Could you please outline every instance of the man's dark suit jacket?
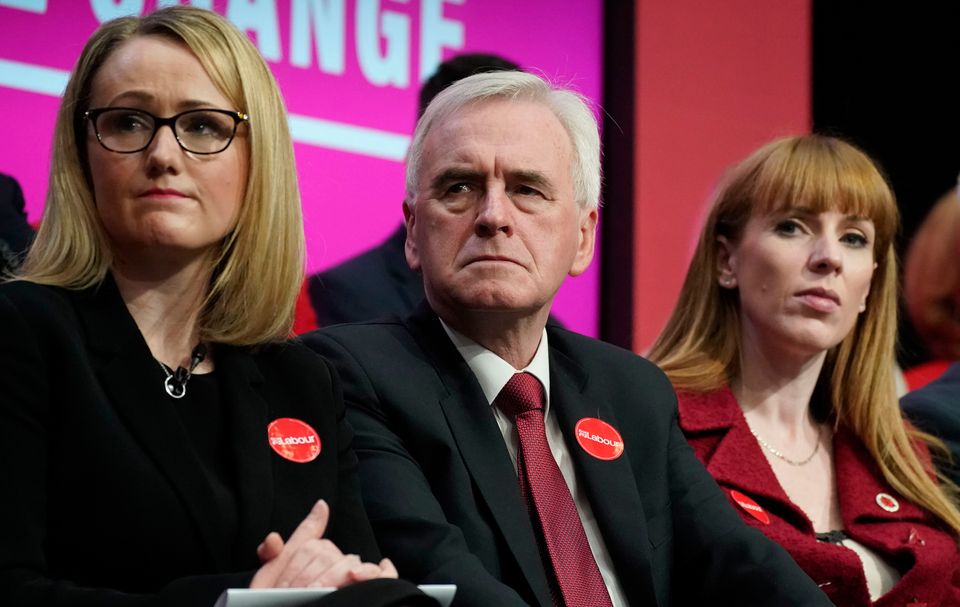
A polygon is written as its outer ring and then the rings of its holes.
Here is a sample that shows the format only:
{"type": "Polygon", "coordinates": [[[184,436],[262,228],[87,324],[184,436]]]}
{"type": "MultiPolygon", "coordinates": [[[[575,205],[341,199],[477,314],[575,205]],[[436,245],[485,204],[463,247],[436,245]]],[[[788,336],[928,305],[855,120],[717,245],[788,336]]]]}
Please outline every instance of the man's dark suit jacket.
{"type": "MultiPolygon", "coordinates": [[[[354,428],[364,501],[382,551],[393,559],[404,576],[418,583],[457,583],[457,606],[552,605],[535,534],[519,490],[516,472],[493,414],[477,380],[428,306],[422,305],[409,319],[337,326],[306,335],[303,341],[333,362],[343,379],[349,419],[354,428]]],[[[686,443],[676,424],[676,398],[669,382],[656,367],[630,352],[548,325],[552,411],[556,412],[581,484],[589,501],[630,605],[829,605],[828,601],[780,548],[744,524],[686,443]],[[573,439],[574,424],[586,417],[600,418],[619,429],[626,449],[620,458],[605,462],[588,455],[573,439]]]]}
{"type": "Polygon", "coordinates": [[[924,431],[940,438],[944,441],[953,458],[952,464],[945,463],[941,468],[955,483],[960,484],[960,362],[953,362],[938,379],[917,390],[910,392],[901,398],[901,406],[908,419],[924,431]]]}
{"type": "Polygon", "coordinates": [[[337,266],[307,278],[310,300],[316,314],[318,324],[322,327],[336,324],[369,320],[394,315],[402,317],[410,313],[423,298],[424,294],[421,275],[410,269],[406,261],[404,249],[406,230],[402,224],[381,244],[337,266]]]}
{"type": "Polygon", "coordinates": [[[379,557],[360,499],[355,456],[349,447],[351,432],[345,421],[339,380],[327,363],[299,344],[268,345],[255,350],[215,345],[216,377],[228,425],[223,434],[234,471],[233,495],[240,515],[235,533],[230,534],[218,514],[217,502],[188,434],[162,385],[164,375],[123,303],[110,277],[98,288],[74,291],[21,282],[0,285],[0,505],[0,604],[7,606],[158,605],[209,607],[226,587],[246,587],[258,565],[255,548],[271,530],[286,538],[320,497],[330,502],[332,516],[327,535],[343,550],[373,561],[379,557]],[[298,418],[313,427],[321,440],[321,454],[310,463],[296,463],[278,456],[268,444],[267,424],[280,417],[298,418]]]}

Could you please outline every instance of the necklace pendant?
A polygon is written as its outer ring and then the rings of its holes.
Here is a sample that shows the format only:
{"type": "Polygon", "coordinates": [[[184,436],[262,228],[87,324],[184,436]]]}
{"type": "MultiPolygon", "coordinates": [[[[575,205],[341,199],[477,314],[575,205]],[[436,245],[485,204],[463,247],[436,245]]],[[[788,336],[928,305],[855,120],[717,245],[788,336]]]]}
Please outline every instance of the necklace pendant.
{"type": "Polygon", "coordinates": [[[164,386],[166,391],[169,396],[176,399],[180,399],[184,397],[186,392],[186,385],[177,382],[172,374],[164,380],[164,386]]]}

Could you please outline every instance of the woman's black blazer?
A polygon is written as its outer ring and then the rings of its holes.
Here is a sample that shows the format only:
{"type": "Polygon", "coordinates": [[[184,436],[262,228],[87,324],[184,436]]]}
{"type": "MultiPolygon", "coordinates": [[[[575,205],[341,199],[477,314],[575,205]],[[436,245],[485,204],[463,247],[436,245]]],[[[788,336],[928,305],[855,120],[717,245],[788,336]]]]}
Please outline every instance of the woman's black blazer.
{"type": "Polygon", "coordinates": [[[0,586],[0,605],[194,605],[210,607],[223,588],[247,586],[258,564],[254,550],[270,530],[287,537],[320,497],[328,501],[332,512],[327,534],[342,550],[374,561],[379,555],[360,501],[349,427],[346,423],[338,376],[323,359],[299,344],[269,344],[255,349],[215,346],[217,386],[226,411],[229,457],[234,469],[239,522],[233,533],[224,528],[216,510],[214,496],[187,433],[162,386],[163,373],[126,308],[111,277],[94,289],[70,290],[20,282],[0,285],[0,586]],[[306,464],[281,458],[269,445],[267,428],[272,420],[292,417],[312,425],[320,439],[320,455],[306,464]]]}

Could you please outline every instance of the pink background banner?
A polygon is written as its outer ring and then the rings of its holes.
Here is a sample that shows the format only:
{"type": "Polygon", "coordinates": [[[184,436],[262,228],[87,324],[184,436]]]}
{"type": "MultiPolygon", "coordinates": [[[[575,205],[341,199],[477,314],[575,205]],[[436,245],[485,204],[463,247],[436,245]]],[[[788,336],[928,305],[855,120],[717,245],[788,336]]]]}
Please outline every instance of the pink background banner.
{"type": "MultiPolygon", "coordinates": [[[[440,62],[460,52],[494,52],[516,61],[526,69],[581,92],[600,106],[602,47],[602,0],[580,0],[559,5],[551,0],[196,0],[191,4],[218,11],[250,36],[275,74],[286,100],[295,144],[308,244],[308,272],[318,271],[338,263],[384,240],[400,222],[403,193],[403,158],[415,121],[418,88],[440,62]]],[[[159,0],[0,0],[0,138],[0,171],[14,176],[23,186],[30,221],[41,220],[55,113],[68,74],[88,37],[103,21],[127,14],[141,14],[175,2],[159,0]]],[[[583,276],[568,280],[555,301],[554,313],[570,328],[594,336],[598,328],[599,257],[583,276]]]]}

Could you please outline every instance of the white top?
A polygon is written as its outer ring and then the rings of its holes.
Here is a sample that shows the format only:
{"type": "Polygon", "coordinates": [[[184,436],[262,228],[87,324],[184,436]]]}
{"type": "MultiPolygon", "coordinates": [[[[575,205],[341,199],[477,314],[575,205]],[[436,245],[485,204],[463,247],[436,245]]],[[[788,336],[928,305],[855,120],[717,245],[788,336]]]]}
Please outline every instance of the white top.
{"type": "Polygon", "coordinates": [[[838,543],[843,546],[853,551],[859,558],[862,563],[871,601],[876,601],[896,584],[901,577],[898,571],[885,562],[877,553],[860,543],[847,537],[838,543]]]}
{"type": "Polygon", "coordinates": [[[512,421],[496,407],[492,406],[496,397],[515,373],[526,372],[536,377],[544,387],[546,399],[544,410],[547,441],[572,496],[592,552],[608,591],[613,607],[627,607],[628,603],[616,576],[612,561],[586,495],[579,489],[573,463],[556,417],[550,413],[550,381],[548,340],[545,328],[534,359],[526,368],[518,370],[494,353],[454,330],[441,320],[441,324],[455,346],[475,375],[493,412],[502,434],[511,459],[516,468],[519,438],[512,421]]]}

